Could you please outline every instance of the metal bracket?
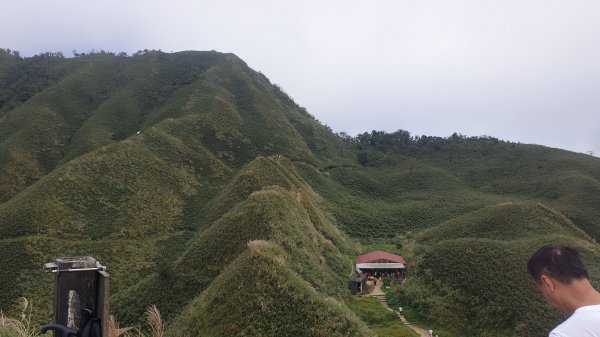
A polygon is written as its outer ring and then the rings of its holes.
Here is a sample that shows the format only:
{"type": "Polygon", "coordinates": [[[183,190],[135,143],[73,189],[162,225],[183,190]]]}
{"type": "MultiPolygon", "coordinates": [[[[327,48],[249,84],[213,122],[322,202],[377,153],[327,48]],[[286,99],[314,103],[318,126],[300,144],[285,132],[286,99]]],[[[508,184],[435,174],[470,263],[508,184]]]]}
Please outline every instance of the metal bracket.
{"type": "Polygon", "coordinates": [[[70,272],[91,271],[104,271],[106,270],[106,266],[101,265],[100,263],[96,261],[96,267],[90,268],[83,268],[63,269],[59,269],[58,265],[54,262],[45,263],[43,266],[45,272],[57,273],[62,272],[70,272]]]}

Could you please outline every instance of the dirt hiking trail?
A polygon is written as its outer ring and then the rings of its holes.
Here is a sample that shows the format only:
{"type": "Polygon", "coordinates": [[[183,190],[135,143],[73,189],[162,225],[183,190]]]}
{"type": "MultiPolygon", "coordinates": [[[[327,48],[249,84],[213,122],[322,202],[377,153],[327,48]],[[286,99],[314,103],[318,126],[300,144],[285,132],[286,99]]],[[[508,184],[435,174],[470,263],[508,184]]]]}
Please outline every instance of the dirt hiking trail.
{"type": "Polygon", "coordinates": [[[388,306],[386,301],[385,294],[381,288],[381,283],[377,283],[379,284],[375,285],[373,291],[368,295],[374,297],[381,303],[389,310],[394,312],[402,321],[404,324],[413,330],[422,337],[430,337],[429,332],[424,329],[411,325],[404,317],[400,312],[392,309],[388,306]]]}

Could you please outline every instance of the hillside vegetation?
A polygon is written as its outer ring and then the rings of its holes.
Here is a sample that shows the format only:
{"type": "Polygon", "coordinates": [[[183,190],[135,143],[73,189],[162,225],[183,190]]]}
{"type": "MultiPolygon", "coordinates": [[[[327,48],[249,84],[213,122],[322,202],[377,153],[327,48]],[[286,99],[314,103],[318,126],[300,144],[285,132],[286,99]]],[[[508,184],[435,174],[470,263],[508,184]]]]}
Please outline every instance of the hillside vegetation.
{"type": "Polygon", "coordinates": [[[405,284],[389,293],[390,304],[403,307],[412,321],[437,327],[453,336],[543,336],[560,320],[536,292],[524,268],[527,258],[543,243],[564,243],[580,248],[595,285],[600,281],[600,159],[594,157],[536,145],[510,143],[487,136],[471,137],[455,134],[448,137],[414,136],[402,130],[392,133],[374,131],[353,137],[331,132],[277,86],[234,55],[215,52],[140,52],[133,56],[100,52],[68,58],[50,52],[28,58],[0,49],[0,271],[0,310],[15,316],[17,298],[24,296],[36,303],[35,322],[47,321],[51,315],[51,279],[39,266],[59,256],[92,255],[107,266],[112,278],[111,309],[123,325],[140,323],[148,306],[156,303],[167,323],[167,336],[365,336],[412,334],[384,319],[373,318],[378,309],[350,298],[345,285],[353,270],[352,257],[372,247],[391,247],[407,257],[410,275],[405,284]]]}

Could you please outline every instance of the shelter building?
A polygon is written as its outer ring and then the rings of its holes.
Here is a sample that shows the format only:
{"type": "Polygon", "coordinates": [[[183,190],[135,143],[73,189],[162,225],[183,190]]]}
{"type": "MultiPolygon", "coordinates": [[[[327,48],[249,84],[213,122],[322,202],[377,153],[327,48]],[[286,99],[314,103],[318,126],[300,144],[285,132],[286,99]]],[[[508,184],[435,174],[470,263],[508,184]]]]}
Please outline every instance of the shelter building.
{"type": "Polygon", "coordinates": [[[362,274],[358,276],[353,278],[349,283],[348,287],[352,294],[355,295],[361,295],[365,293],[367,289],[366,286],[367,276],[364,274],[362,274]]]}
{"type": "Polygon", "coordinates": [[[385,275],[393,277],[403,278],[404,276],[406,263],[405,259],[401,256],[381,251],[375,251],[357,257],[356,262],[356,271],[368,275],[372,275],[376,276],[385,275]]]}

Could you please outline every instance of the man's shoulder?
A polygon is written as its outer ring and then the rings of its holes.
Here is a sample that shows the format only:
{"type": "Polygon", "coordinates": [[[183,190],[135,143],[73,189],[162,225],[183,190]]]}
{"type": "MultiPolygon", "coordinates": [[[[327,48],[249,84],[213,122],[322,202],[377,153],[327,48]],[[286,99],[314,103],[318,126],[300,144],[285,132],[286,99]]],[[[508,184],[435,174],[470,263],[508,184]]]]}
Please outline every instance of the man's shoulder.
{"type": "Polygon", "coordinates": [[[588,306],[577,309],[570,317],[552,331],[548,337],[600,337],[600,305],[591,305],[593,306],[588,306]]]}

